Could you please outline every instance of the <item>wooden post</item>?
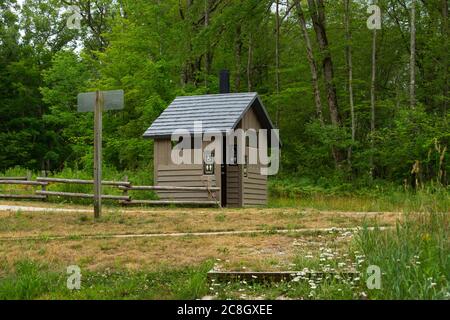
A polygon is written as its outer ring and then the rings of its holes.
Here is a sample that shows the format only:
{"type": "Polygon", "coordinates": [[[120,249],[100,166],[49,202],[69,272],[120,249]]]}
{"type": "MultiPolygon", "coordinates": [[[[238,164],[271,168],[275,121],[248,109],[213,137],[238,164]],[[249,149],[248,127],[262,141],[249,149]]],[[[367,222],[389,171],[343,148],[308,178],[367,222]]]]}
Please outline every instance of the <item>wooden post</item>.
{"type": "Polygon", "coordinates": [[[79,93],[77,97],[78,112],[90,112],[94,111],[94,181],[93,179],[94,187],[94,217],[98,219],[101,215],[102,173],[102,116],[103,110],[119,110],[124,108],[124,94],[123,90],[101,91],[97,90],[94,94],[94,92],[79,93]]]}
{"type": "MultiPolygon", "coordinates": [[[[41,191],[46,192],[47,190],[46,186],[47,186],[46,184],[42,184],[41,187],[41,191]]],[[[44,170],[41,171],[42,177],[46,177],[47,175],[46,171],[44,170]]],[[[45,194],[45,199],[42,200],[46,201],[48,200],[48,196],[46,195],[45,194]]]]}
{"type": "Polygon", "coordinates": [[[103,95],[100,91],[96,91],[96,100],[94,114],[94,217],[98,219],[101,215],[101,205],[102,183],[102,116],[103,106],[104,102],[103,95]]]}
{"type": "MultiPolygon", "coordinates": [[[[47,190],[46,189],[46,185],[42,185],[41,187],[41,191],[46,192],[47,190]]],[[[47,201],[48,200],[48,196],[46,195],[45,194],[45,199],[42,200],[47,201]]]]}
{"type": "MultiPolygon", "coordinates": [[[[123,196],[128,196],[128,188],[124,188],[123,191],[123,196]]],[[[128,175],[124,176],[123,181],[128,182],[128,176],[126,176],[128,175]]]]}

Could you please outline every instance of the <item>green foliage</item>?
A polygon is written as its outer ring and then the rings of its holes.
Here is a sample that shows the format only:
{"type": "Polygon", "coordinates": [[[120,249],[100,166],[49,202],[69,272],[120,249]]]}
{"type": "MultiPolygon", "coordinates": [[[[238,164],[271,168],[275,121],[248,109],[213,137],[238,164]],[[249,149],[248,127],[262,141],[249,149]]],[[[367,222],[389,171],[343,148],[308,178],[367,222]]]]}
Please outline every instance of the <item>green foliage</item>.
{"type": "MultiPolygon", "coordinates": [[[[329,1],[325,3],[329,49],[334,65],[334,82],[336,86],[341,125],[331,125],[322,72],[319,67],[319,82],[324,123],[318,122],[314,103],[310,70],[306,57],[306,49],[294,9],[285,18],[283,5],[279,52],[280,60],[278,71],[276,65],[273,1],[246,0],[238,2],[212,0],[207,2],[197,1],[121,1],[103,0],[87,5],[84,1],[79,2],[83,15],[91,18],[81,20],[82,29],[78,31],[65,28],[67,13],[63,13],[66,4],[59,0],[26,1],[21,9],[10,0],[0,3],[0,171],[19,165],[36,171],[44,169],[58,172],[66,168],[88,172],[92,169],[93,127],[92,114],[76,113],[76,97],[79,92],[122,88],[126,91],[124,111],[104,113],[104,159],[106,166],[119,170],[145,171],[152,162],[152,142],[142,138],[143,133],[176,95],[216,93],[218,89],[218,71],[225,68],[231,71],[231,86],[233,91],[258,91],[273,120],[277,120],[283,142],[280,176],[307,179],[318,189],[350,189],[349,185],[376,186],[379,180],[390,181],[398,185],[432,182],[448,185],[449,158],[448,153],[448,42],[441,0],[417,2],[417,65],[416,86],[418,106],[414,111],[409,108],[409,10],[394,0],[379,0],[383,15],[383,27],[380,31],[377,44],[375,132],[371,134],[370,86],[372,37],[366,26],[367,10],[365,3],[353,1],[351,8],[352,41],[347,43],[343,24],[345,13],[341,1],[329,1]],[[352,44],[353,62],[353,83],[356,119],[356,137],[352,142],[346,52],[346,44],[352,44]],[[333,150],[341,152],[345,158],[338,164],[333,157],[333,150]],[[416,177],[411,174],[412,166],[418,162],[420,171],[416,177]],[[275,82],[277,70],[280,76],[279,93],[275,82]],[[351,158],[347,156],[351,146],[351,158]],[[209,10],[206,20],[205,9],[209,10]]],[[[318,67],[322,65],[314,30],[310,28],[309,33],[318,67]]],[[[310,13],[305,9],[306,18],[310,23],[310,13]]]]}
{"type": "Polygon", "coordinates": [[[46,293],[53,288],[54,288],[56,283],[61,282],[57,275],[48,273],[33,262],[29,261],[23,261],[16,264],[16,272],[10,277],[6,279],[0,279],[0,300],[10,299],[13,300],[27,300],[34,299],[46,293]]]}
{"type": "Polygon", "coordinates": [[[41,88],[43,100],[49,107],[49,114],[43,115],[43,121],[47,129],[47,137],[49,145],[48,151],[44,154],[44,159],[48,161],[49,166],[61,169],[64,164],[82,167],[86,158],[91,153],[92,137],[93,132],[92,125],[92,115],[88,114],[81,114],[76,112],[76,97],[79,92],[85,91],[89,77],[86,65],[73,53],[69,51],[61,51],[54,56],[52,62],[52,67],[43,73],[44,81],[46,86],[41,88]]]}
{"type": "Polygon", "coordinates": [[[412,214],[407,217],[405,222],[398,223],[395,230],[382,231],[378,229],[371,231],[366,228],[361,231],[357,239],[358,246],[365,256],[364,266],[375,265],[380,267],[382,274],[382,289],[369,291],[369,297],[373,299],[448,299],[450,292],[450,232],[448,214],[436,213],[427,213],[425,214],[412,214]]]}
{"type": "Polygon", "coordinates": [[[0,300],[11,299],[74,299],[78,300],[85,299],[107,300],[128,299],[197,299],[205,295],[208,290],[206,274],[211,267],[211,263],[207,262],[197,267],[186,268],[182,270],[164,269],[159,271],[145,272],[141,271],[135,272],[125,270],[113,271],[109,269],[95,272],[82,270],[81,289],[72,291],[66,288],[67,275],[65,271],[51,270],[45,265],[37,264],[30,260],[18,262],[14,271],[10,271],[6,276],[0,278],[0,300]]]}
{"type": "MultiPolygon", "coordinates": [[[[391,127],[380,130],[375,136],[376,146],[375,156],[379,165],[379,170],[384,172],[386,178],[394,180],[408,179],[415,160],[419,160],[421,164],[421,170],[420,175],[422,180],[438,180],[438,172],[440,169],[440,160],[441,154],[438,150],[449,144],[450,133],[446,119],[432,114],[427,114],[421,107],[414,110],[400,110],[397,114],[391,127]]],[[[443,162],[443,171],[448,172],[450,168],[450,161],[448,161],[448,154],[445,152],[443,162]]]]}

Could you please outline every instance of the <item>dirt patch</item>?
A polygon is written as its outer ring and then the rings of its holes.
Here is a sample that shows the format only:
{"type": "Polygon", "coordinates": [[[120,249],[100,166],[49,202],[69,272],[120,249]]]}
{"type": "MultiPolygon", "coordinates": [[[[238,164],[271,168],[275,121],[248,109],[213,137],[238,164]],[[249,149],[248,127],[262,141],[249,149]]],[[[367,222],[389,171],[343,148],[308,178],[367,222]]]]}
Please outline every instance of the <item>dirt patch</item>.
{"type": "Polygon", "coordinates": [[[125,210],[118,208],[107,209],[100,220],[95,221],[89,211],[71,211],[75,209],[87,210],[85,206],[80,208],[69,208],[69,212],[48,211],[40,212],[22,210],[18,211],[0,211],[0,237],[64,236],[111,234],[135,234],[230,231],[294,229],[338,227],[342,228],[359,226],[364,223],[371,225],[378,223],[382,225],[392,225],[402,216],[397,213],[330,212],[322,212],[297,208],[284,208],[214,209],[159,208],[140,210],[125,210]]]}
{"type": "Polygon", "coordinates": [[[141,269],[154,270],[164,267],[175,268],[202,263],[207,260],[215,261],[219,269],[234,270],[284,270],[291,268],[291,263],[297,255],[306,254],[310,251],[316,251],[318,247],[330,244],[334,246],[345,246],[347,240],[338,240],[336,235],[327,235],[320,238],[316,236],[278,235],[266,235],[222,236],[203,238],[194,237],[172,238],[113,239],[84,240],[21,242],[0,242],[1,262],[4,268],[13,268],[16,262],[28,259],[49,265],[57,269],[63,269],[68,266],[74,264],[90,270],[97,270],[107,268],[137,270],[141,269]],[[303,244],[298,246],[299,238],[303,244]]]}
{"type": "MultiPolygon", "coordinates": [[[[201,208],[158,208],[138,209],[106,208],[101,219],[95,222],[87,206],[62,206],[51,204],[45,204],[44,208],[52,208],[41,212],[34,211],[37,206],[37,202],[31,210],[7,211],[0,211],[0,238],[21,237],[39,237],[39,240],[16,241],[0,241],[0,272],[13,268],[16,262],[28,259],[46,264],[53,268],[61,270],[73,264],[92,270],[108,268],[138,270],[155,270],[161,268],[177,268],[201,263],[207,260],[215,261],[215,268],[225,270],[251,270],[255,271],[288,270],[294,268],[293,261],[300,256],[308,256],[321,248],[329,246],[346,250],[352,233],[344,232],[317,233],[313,229],[334,228],[354,228],[363,224],[372,225],[376,223],[391,226],[402,217],[399,213],[334,212],[297,208],[257,208],[235,209],[201,208]],[[93,236],[118,234],[187,233],[198,232],[249,231],[252,230],[265,231],[257,234],[223,234],[204,237],[185,236],[167,237],[84,239],[79,235],[89,235],[93,236]],[[62,236],[66,239],[47,241],[50,236],[62,236]],[[292,233],[296,229],[307,229],[309,232],[292,233]],[[275,234],[274,230],[291,230],[282,234],[275,234]],[[54,209],[72,209],[60,211],[54,209]],[[77,209],[84,211],[71,211],[77,209]]],[[[11,201],[8,205],[24,205],[11,201]]]]}

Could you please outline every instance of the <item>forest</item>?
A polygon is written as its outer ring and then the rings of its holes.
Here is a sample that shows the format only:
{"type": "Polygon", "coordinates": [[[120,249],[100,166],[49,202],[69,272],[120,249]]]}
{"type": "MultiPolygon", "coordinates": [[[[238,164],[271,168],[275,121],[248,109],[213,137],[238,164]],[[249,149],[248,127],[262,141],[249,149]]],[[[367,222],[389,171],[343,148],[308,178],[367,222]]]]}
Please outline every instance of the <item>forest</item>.
{"type": "MultiPolygon", "coordinates": [[[[312,299],[337,300],[450,299],[449,74],[448,0],[0,0],[0,199],[0,232],[0,299],[106,300],[137,299],[193,300],[253,300],[308,300],[312,299]],[[219,73],[229,70],[231,92],[258,92],[282,140],[280,171],[267,179],[243,166],[227,178],[227,167],[218,169],[220,183],[202,167],[176,172],[180,167],[153,164],[153,141],[142,135],[176,97],[219,93],[219,73]],[[109,110],[103,114],[103,168],[94,167],[94,113],[77,111],[77,94],[105,90],[124,90],[124,110],[109,110]]],[[[197,117],[200,103],[189,103],[183,112],[190,119],[197,117]]],[[[167,304],[155,303],[167,317],[176,314],[167,304]]],[[[337,303],[330,308],[314,308],[314,313],[337,309],[337,303]]],[[[273,312],[290,311],[285,304],[273,312]]]]}
{"type": "Polygon", "coordinates": [[[449,83],[448,0],[378,0],[380,21],[372,1],[354,0],[75,0],[0,0],[0,172],[16,167],[39,171],[60,172],[67,169],[92,172],[93,152],[93,114],[76,112],[77,94],[85,91],[123,89],[125,93],[125,109],[104,114],[104,165],[112,170],[152,173],[152,141],[143,139],[142,134],[176,96],[218,93],[218,73],[224,69],[230,70],[232,92],[259,92],[283,140],[281,171],[275,179],[291,184],[346,188],[391,184],[407,189],[427,184],[448,186],[450,165],[448,151],[450,132],[448,123],[449,83]]]}

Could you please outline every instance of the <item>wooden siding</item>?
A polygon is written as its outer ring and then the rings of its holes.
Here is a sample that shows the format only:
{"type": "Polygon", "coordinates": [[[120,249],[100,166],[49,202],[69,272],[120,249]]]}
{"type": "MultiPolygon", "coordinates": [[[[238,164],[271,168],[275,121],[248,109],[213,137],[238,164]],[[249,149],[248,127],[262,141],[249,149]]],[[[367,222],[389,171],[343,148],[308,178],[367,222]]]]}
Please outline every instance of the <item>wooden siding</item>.
{"type": "MultiPolygon", "coordinates": [[[[158,186],[195,187],[217,187],[216,179],[214,175],[209,176],[203,175],[203,165],[159,165],[157,171],[157,176],[158,186]]],[[[220,199],[220,192],[216,191],[212,192],[204,191],[169,191],[166,190],[162,191],[155,191],[161,200],[192,201],[214,201],[220,199]]]]}
{"type": "Polygon", "coordinates": [[[252,106],[245,114],[242,118],[240,122],[240,126],[239,127],[245,130],[250,129],[254,129],[258,131],[258,130],[262,128],[262,127],[258,118],[252,106]]]}
{"type": "Polygon", "coordinates": [[[267,176],[261,175],[260,172],[260,166],[256,165],[248,165],[248,176],[243,178],[243,184],[244,188],[243,193],[243,206],[266,205],[267,203],[268,196],[267,191],[267,176]]]}
{"type": "MultiPolygon", "coordinates": [[[[163,169],[172,165],[176,167],[171,160],[171,155],[172,145],[170,139],[156,139],[154,143],[154,185],[168,185],[166,184],[159,184],[159,178],[163,183],[167,182],[166,176],[171,176],[172,171],[163,169]],[[161,166],[162,170],[158,170],[161,166]]],[[[194,172],[194,176],[203,176],[203,165],[183,165],[184,174],[180,174],[180,170],[178,175],[185,175],[189,177],[187,180],[183,178],[181,179],[177,179],[177,186],[204,186],[204,184],[200,178],[196,179],[196,180],[191,177],[194,172]],[[199,172],[199,167],[201,171],[201,175],[199,172]]],[[[221,165],[215,165],[215,173],[213,177],[216,182],[216,186],[221,186],[221,165]]],[[[218,199],[220,199],[220,192],[218,192],[218,199]]],[[[204,176],[203,180],[210,176],[204,176]]],[[[204,148],[207,144],[206,142],[203,145],[204,148]]]]}
{"type": "Polygon", "coordinates": [[[158,186],[158,167],[161,165],[169,165],[170,163],[171,141],[168,139],[155,139],[154,142],[154,184],[158,186]]]}
{"type": "Polygon", "coordinates": [[[228,165],[227,168],[227,177],[226,181],[227,187],[227,206],[232,207],[242,207],[242,192],[241,167],[240,165],[236,166],[228,165]]]}
{"type": "MultiPolygon", "coordinates": [[[[267,176],[260,175],[260,170],[261,166],[256,164],[246,166],[248,172],[247,177],[244,177],[244,170],[242,170],[242,206],[254,206],[267,205],[268,198],[267,183],[267,176]]],[[[262,127],[254,111],[251,107],[248,112],[243,117],[240,124],[240,128],[247,130],[252,128],[258,131],[262,127]]],[[[248,157],[250,148],[246,147],[246,154],[248,157]]]]}

